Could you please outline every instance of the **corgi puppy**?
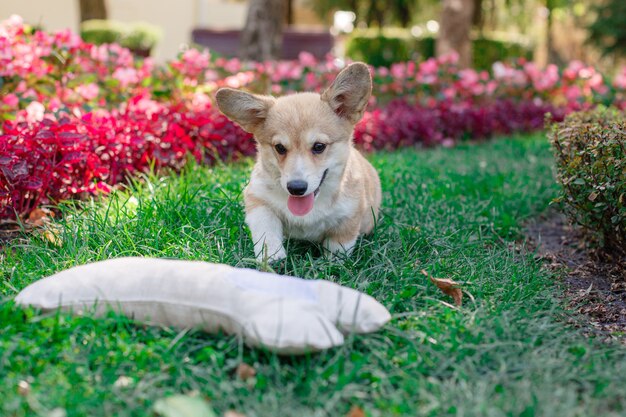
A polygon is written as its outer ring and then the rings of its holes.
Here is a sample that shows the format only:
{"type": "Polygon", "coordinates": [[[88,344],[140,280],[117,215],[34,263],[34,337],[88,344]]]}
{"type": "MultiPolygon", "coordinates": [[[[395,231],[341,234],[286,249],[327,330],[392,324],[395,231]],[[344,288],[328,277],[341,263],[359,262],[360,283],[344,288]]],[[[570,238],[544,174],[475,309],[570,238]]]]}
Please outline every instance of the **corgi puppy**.
{"type": "Polygon", "coordinates": [[[330,87],[320,95],[315,93],[299,93],[278,98],[253,94],[228,88],[217,90],[216,99],[220,111],[256,138],[258,152],[250,181],[244,192],[246,219],[253,239],[255,254],[258,260],[278,261],[287,255],[282,240],[290,238],[319,242],[332,254],[350,253],[359,235],[368,233],[374,228],[381,201],[381,187],[377,172],[353,145],[354,126],[363,117],[372,89],[372,82],[368,66],[362,63],[353,63],[340,72],[330,87]]]}

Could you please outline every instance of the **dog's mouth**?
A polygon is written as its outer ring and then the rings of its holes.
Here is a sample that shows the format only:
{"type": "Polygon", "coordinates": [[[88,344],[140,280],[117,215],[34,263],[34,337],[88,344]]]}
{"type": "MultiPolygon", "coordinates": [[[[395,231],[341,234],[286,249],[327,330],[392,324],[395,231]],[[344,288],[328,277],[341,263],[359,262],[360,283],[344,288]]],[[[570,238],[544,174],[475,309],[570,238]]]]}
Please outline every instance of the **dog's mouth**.
{"type": "Polygon", "coordinates": [[[290,195],[288,198],[287,204],[289,211],[293,214],[297,216],[303,216],[309,213],[313,209],[314,201],[316,197],[319,193],[321,187],[327,175],[328,169],[326,169],[323,174],[318,186],[314,192],[304,196],[296,196],[290,195]]]}

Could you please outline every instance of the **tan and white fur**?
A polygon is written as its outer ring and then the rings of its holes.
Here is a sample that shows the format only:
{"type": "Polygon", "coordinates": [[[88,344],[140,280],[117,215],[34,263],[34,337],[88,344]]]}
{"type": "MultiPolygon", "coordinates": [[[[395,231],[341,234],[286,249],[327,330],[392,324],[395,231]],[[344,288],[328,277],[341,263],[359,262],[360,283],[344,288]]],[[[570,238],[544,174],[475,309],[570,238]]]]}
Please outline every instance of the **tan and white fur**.
{"type": "Polygon", "coordinates": [[[378,174],[368,161],[353,146],[354,125],[362,118],[371,93],[372,83],[368,67],[361,63],[354,63],[345,68],[323,94],[301,93],[277,98],[250,94],[242,91],[225,88],[218,90],[216,97],[218,106],[224,114],[254,136],[258,145],[258,155],[249,183],[244,192],[246,220],[251,232],[257,259],[275,261],[285,257],[284,238],[293,238],[323,243],[324,248],[333,254],[350,253],[359,235],[371,232],[375,224],[381,201],[381,189],[378,174]]]}

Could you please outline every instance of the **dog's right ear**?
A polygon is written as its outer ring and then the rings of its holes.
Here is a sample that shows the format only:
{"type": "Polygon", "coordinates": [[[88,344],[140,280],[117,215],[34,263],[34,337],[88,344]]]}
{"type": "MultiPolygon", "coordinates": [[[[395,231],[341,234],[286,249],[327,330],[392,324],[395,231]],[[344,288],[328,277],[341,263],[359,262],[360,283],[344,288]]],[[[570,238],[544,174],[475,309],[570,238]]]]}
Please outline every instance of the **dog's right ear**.
{"type": "Polygon", "coordinates": [[[343,69],[338,75],[330,87],[322,93],[321,97],[322,101],[325,101],[338,116],[349,120],[352,124],[356,124],[362,117],[366,108],[372,89],[372,82],[369,68],[365,63],[356,62],[343,69]]]}
{"type": "Polygon", "coordinates": [[[264,122],[267,117],[267,113],[276,100],[273,97],[256,95],[229,88],[220,88],[216,94],[216,100],[220,111],[233,121],[241,126],[247,132],[252,133],[264,122]]]}

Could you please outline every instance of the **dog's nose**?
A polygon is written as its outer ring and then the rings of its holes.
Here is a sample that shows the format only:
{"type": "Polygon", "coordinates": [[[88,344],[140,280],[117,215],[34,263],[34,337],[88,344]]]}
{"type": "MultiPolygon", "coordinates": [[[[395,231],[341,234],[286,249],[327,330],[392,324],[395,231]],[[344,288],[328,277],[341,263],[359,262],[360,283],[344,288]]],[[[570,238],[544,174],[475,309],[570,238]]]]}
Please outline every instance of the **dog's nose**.
{"type": "Polygon", "coordinates": [[[292,180],[294,181],[289,181],[287,184],[287,188],[290,194],[297,196],[301,196],[304,195],[307,190],[308,186],[308,182],[301,180],[292,180]]]}

